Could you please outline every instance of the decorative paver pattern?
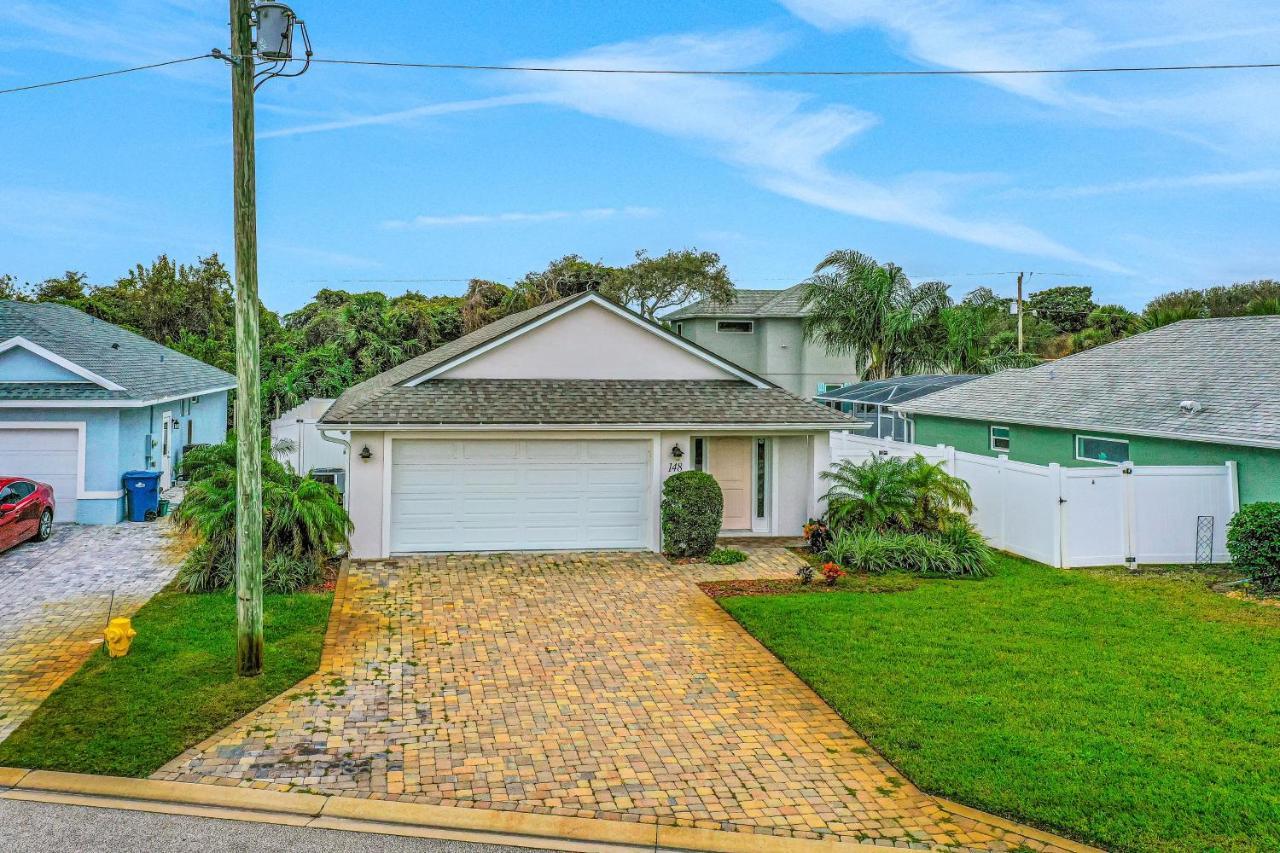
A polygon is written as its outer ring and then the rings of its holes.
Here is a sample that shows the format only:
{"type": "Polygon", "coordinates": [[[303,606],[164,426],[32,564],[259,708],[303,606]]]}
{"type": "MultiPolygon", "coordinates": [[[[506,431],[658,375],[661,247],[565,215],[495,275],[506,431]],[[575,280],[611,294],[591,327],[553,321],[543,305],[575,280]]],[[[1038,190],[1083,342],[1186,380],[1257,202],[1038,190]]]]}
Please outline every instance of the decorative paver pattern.
{"type": "Polygon", "coordinates": [[[790,575],[799,559],[782,548],[752,545],[748,562],[733,566],[674,565],[652,554],[468,555],[353,562],[340,584],[321,667],[315,676],[164,767],[153,778],[673,825],[800,837],[859,840],[915,849],[1068,850],[1039,833],[949,809],[909,784],[832,710],[697,587],[697,580],[790,575]]]}
{"type": "Polygon", "coordinates": [[[150,524],[123,524],[106,526],[56,525],[49,540],[43,543],[26,542],[0,555],[0,600],[3,604],[3,616],[0,620],[0,740],[4,739],[100,645],[110,609],[116,616],[129,616],[173,577],[185,553],[166,520],[150,524]]]}

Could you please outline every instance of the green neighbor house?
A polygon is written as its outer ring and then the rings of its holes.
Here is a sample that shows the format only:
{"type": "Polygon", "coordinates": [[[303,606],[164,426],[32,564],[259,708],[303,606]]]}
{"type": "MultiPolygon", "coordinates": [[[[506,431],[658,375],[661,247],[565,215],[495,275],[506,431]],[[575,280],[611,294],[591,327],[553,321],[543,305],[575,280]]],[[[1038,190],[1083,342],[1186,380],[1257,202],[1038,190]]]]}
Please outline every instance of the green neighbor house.
{"type": "Polygon", "coordinates": [[[1032,368],[1004,371],[895,406],[912,421],[914,442],[926,445],[946,444],[961,451],[1041,465],[1094,466],[1131,462],[1137,465],[1215,465],[1236,461],[1241,502],[1280,501],[1280,316],[1186,320],[1032,368]]]}

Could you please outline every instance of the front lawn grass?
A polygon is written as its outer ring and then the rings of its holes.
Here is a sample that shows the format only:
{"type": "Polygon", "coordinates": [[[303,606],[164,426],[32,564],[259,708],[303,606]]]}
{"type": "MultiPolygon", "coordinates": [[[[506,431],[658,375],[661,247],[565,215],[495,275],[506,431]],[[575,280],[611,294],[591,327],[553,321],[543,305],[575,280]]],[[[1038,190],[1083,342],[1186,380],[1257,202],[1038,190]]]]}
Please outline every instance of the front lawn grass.
{"type": "Polygon", "coordinates": [[[112,660],[100,649],[0,745],[0,766],[7,766],[145,778],[163,764],[316,671],[332,598],[330,593],[271,594],[264,597],[265,650],[263,675],[249,680],[235,677],[235,598],[230,593],[188,594],[169,589],[152,598],[132,619],[138,635],[128,656],[112,660]]]}
{"type": "Polygon", "coordinates": [[[928,580],[911,589],[884,594],[850,592],[733,597],[720,603],[920,787],[950,799],[1118,850],[1203,851],[1280,850],[1280,609],[1213,594],[1203,581],[1184,577],[1132,577],[1122,570],[1059,570],[1012,557],[998,557],[995,576],[981,581],[928,580]]]}

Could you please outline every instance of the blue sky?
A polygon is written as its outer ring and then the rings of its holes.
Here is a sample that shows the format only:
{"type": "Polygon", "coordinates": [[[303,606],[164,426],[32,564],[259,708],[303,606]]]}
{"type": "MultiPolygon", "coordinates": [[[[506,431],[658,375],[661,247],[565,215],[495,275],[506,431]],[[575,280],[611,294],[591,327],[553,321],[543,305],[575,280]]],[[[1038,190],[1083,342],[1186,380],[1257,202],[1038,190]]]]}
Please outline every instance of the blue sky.
{"type": "MultiPolygon", "coordinates": [[[[279,310],[296,309],[320,287],[459,294],[471,276],[510,281],[567,253],[621,265],[639,248],[655,253],[686,246],[718,251],[740,287],[783,287],[802,279],[831,248],[855,248],[903,266],[915,278],[948,280],[956,296],[983,283],[1010,294],[1012,269],[1040,270],[1030,288],[1070,282],[1092,283],[1100,299],[1138,307],[1165,290],[1280,275],[1280,70],[1078,77],[856,79],[611,77],[377,69],[322,65],[297,80],[267,83],[258,98],[261,277],[265,302],[279,310]]],[[[733,3],[446,2],[378,4],[297,0],[320,57],[486,64],[527,61],[602,66],[724,68],[943,68],[1280,61],[1280,5],[1268,0],[1061,0],[737,0],[733,3]]],[[[0,98],[0,270],[32,282],[75,268],[104,283],[163,252],[184,260],[215,251],[231,259],[229,79],[221,62],[206,60],[174,68],[0,98]]],[[[0,9],[0,87],[200,53],[227,44],[225,3],[220,0],[69,0],[55,4],[12,0],[0,9]]]]}

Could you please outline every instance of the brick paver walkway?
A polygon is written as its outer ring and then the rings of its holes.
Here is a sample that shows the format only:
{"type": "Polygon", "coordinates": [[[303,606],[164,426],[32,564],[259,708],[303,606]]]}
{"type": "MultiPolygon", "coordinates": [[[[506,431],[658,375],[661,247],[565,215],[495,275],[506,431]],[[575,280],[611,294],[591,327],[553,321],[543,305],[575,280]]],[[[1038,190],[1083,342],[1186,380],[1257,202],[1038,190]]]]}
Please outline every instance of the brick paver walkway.
{"type": "Polygon", "coordinates": [[[125,524],[106,526],[56,525],[50,539],[44,543],[26,542],[0,555],[0,731],[2,741],[100,645],[110,606],[116,615],[130,615],[172,578],[185,552],[172,537],[166,521],[144,525],[125,524]]]}
{"type": "Polygon", "coordinates": [[[797,557],[780,548],[753,547],[750,562],[730,567],[676,566],[652,554],[454,556],[354,563],[341,585],[319,673],[162,769],[155,778],[631,821],[805,837],[832,837],[918,848],[1073,850],[1007,824],[947,808],[905,781],[809,689],[694,585],[712,578],[783,576],[794,572],[797,557]]]}

